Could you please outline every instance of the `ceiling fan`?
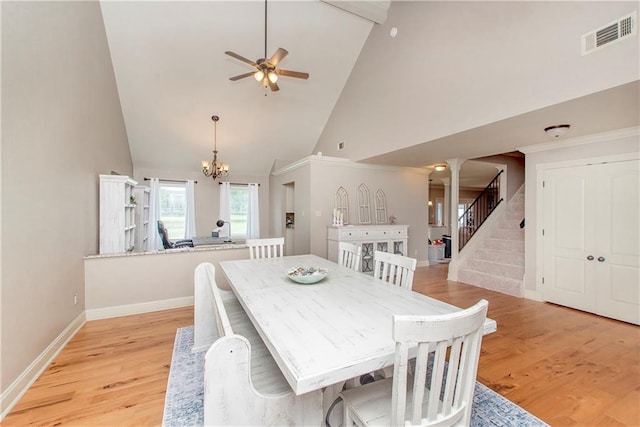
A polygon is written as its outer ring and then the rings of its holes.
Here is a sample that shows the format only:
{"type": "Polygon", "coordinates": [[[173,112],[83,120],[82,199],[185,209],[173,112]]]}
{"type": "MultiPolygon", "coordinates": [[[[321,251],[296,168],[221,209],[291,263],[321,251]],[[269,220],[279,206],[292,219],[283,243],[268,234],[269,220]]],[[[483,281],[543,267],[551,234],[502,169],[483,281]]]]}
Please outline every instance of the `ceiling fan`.
{"type": "Polygon", "coordinates": [[[271,58],[267,58],[267,0],[265,0],[265,42],[264,57],[256,60],[255,62],[248,59],[231,51],[227,51],[224,53],[254,67],[258,70],[230,77],[230,81],[236,81],[247,77],[252,76],[265,87],[270,87],[271,91],[279,91],[277,83],[279,75],[290,77],[305,79],[309,77],[308,73],[286,70],[276,67],[284,57],[288,55],[288,51],[282,48],[278,48],[271,58]]]}

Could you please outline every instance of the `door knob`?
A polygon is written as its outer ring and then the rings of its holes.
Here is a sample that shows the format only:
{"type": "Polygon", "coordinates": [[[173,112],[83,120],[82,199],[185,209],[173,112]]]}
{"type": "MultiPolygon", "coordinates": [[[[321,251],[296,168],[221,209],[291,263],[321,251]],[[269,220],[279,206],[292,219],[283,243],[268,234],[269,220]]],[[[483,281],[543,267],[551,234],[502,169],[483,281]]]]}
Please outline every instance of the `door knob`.
{"type": "Polygon", "coordinates": [[[594,260],[594,256],[590,255],[588,257],[587,255],[587,260],[594,260]]]}
{"type": "Polygon", "coordinates": [[[605,260],[605,258],[601,256],[596,259],[600,262],[604,262],[605,260]]]}

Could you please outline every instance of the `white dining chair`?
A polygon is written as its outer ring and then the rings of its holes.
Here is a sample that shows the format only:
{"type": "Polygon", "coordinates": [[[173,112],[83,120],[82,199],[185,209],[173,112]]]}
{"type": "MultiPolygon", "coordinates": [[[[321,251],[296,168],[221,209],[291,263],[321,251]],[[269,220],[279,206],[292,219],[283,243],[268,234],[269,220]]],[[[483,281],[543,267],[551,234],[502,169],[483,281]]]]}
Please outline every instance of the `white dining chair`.
{"type": "Polygon", "coordinates": [[[338,249],[338,264],[356,271],[360,271],[360,265],[362,250],[361,246],[347,242],[339,242],[338,249]]]}
{"type": "Polygon", "coordinates": [[[272,258],[277,257],[284,257],[284,237],[280,237],[278,238],[249,239],[245,242],[249,248],[250,259],[272,258]]]}
{"type": "Polygon", "coordinates": [[[344,391],[340,395],[343,400],[343,427],[350,427],[354,424],[361,426],[375,425],[398,426],[469,426],[480,350],[488,304],[487,300],[481,300],[473,306],[458,312],[440,315],[393,315],[393,336],[396,346],[393,377],[344,391]],[[409,348],[417,344],[417,352],[414,375],[408,375],[409,348]]]}
{"type": "Polygon", "coordinates": [[[385,281],[391,284],[410,290],[412,289],[413,277],[417,263],[416,259],[397,254],[394,254],[381,251],[374,251],[374,277],[385,281]]]}

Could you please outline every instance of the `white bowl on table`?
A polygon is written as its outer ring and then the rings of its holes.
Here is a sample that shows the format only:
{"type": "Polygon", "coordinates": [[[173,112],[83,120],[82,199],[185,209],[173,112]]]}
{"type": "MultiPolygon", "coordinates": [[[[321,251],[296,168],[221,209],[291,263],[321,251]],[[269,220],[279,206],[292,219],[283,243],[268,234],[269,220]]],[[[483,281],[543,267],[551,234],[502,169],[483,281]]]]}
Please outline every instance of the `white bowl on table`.
{"type": "Polygon", "coordinates": [[[327,273],[327,269],[316,267],[298,267],[296,268],[292,268],[287,271],[287,276],[292,280],[297,283],[302,284],[313,284],[317,283],[326,277],[327,273]]]}

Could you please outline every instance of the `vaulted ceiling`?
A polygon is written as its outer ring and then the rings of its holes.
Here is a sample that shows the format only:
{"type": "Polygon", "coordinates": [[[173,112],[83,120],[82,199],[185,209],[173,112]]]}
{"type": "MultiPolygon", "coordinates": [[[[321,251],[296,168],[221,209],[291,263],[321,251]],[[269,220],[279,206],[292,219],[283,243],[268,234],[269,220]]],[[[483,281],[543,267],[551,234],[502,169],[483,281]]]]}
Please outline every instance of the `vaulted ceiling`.
{"type": "Polygon", "coordinates": [[[285,69],[310,73],[309,80],[280,77],[280,92],[271,92],[250,77],[232,83],[229,77],[252,71],[251,67],[224,54],[229,50],[255,61],[264,56],[264,2],[249,1],[151,2],[102,1],[101,5],[132,156],[135,167],[156,169],[189,170],[200,168],[200,160],[211,160],[214,139],[213,115],[218,115],[217,142],[221,160],[232,165],[234,174],[267,175],[275,159],[296,160],[310,154],[339,96],[372,26],[372,22],[320,1],[273,1],[268,3],[268,57],[281,47],[290,52],[279,65],[285,69]]]}
{"type": "MultiPolygon", "coordinates": [[[[135,168],[181,171],[199,170],[201,160],[210,160],[214,141],[212,115],[218,115],[217,140],[221,160],[232,165],[232,173],[243,175],[267,175],[275,159],[297,160],[311,154],[346,84],[374,24],[371,20],[329,4],[336,3],[346,6],[373,5],[371,19],[383,20],[389,1],[335,2],[314,0],[268,2],[267,56],[284,47],[290,53],[280,64],[281,68],[310,73],[309,80],[281,77],[279,81],[280,91],[272,93],[250,77],[232,83],[228,77],[253,71],[250,66],[224,54],[229,50],[255,61],[265,55],[264,1],[199,1],[139,2],[101,1],[103,16],[133,161],[135,168]]],[[[624,127],[638,125],[638,95],[640,88],[638,81],[625,85],[421,144],[359,160],[375,163],[421,167],[466,153],[467,157],[477,157],[511,151],[526,145],[549,141],[541,125],[557,124],[555,120],[571,120],[576,136],[624,127]]],[[[384,66],[386,58],[380,58],[380,67],[384,66]]],[[[495,170],[489,167],[486,173],[493,174],[495,170]]]]}

